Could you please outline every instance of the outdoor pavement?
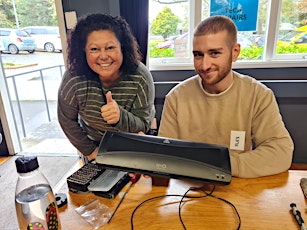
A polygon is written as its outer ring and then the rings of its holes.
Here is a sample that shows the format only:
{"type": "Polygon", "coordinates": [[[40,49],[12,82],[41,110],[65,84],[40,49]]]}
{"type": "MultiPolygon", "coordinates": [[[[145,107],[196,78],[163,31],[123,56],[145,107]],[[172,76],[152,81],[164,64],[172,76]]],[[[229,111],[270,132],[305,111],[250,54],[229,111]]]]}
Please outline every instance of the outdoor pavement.
{"type": "MultiPolygon", "coordinates": [[[[15,77],[16,87],[18,91],[18,96],[20,100],[34,100],[32,101],[40,100],[44,100],[44,96],[42,82],[40,76],[40,72],[35,70],[37,70],[50,67],[64,65],[63,54],[61,53],[36,52],[33,54],[25,53],[21,53],[17,55],[5,54],[1,54],[2,62],[5,63],[12,63],[20,65],[20,66],[5,68],[4,71],[6,76],[10,94],[11,94],[12,100],[16,100],[16,98],[13,81],[11,76],[27,72],[31,73],[18,76],[15,77]],[[32,71],[36,71],[37,72],[31,72],[32,71]]],[[[61,79],[65,69],[64,67],[62,69],[62,75],[59,67],[54,68],[45,70],[42,70],[43,77],[48,100],[57,100],[57,90],[59,86],[61,79]]]]}
{"type": "Polygon", "coordinates": [[[12,102],[14,112],[22,147],[22,152],[18,154],[29,155],[53,155],[58,154],[64,156],[77,155],[77,151],[70,143],[62,131],[57,119],[56,109],[58,88],[60,84],[65,68],[62,68],[62,75],[59,67],[42,71],[44,78],[44,85],[42,82],[39,71],[34,72],[24,75],[16,76],[14,80],[11,76],[18,74],[52,66],[60,65],[64,65],[62,53],[35,52],[34,54],[22,53],[17,55],[5,54],[1,54],[2,63],[11,63],[22,64],[24,67],[4,69],[5,74],[7,78],[8,88],[12,102]],[[44,100],[43,85],[45,86],[46,95],[48,102],[48,107],[50,114],[50,120],[49,122],[46,104],[44,100]],[[20,105],[17,104],[17,98],[19,99],[20,105]],[[24,132],[21,124],[24,123],[24,132]],[[17,90],[17,95],[15,92],[15,87],[17,90]],[[19,106],[21,112],[18,111],[19,106]]]}

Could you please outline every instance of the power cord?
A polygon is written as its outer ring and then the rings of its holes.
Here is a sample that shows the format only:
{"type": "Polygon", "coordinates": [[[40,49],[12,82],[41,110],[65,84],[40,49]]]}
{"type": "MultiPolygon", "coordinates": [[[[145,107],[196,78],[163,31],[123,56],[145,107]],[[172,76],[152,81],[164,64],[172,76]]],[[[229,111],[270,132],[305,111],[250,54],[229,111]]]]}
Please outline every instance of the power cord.
{"type": "Polygon", "coordinates": [[[203,191],[201,188],[191,187],[185,192],[181,199],[179,203],[179,213],[178,211],[180,221],[184,229],[186,230],[186,228],[182,219],[181,212],[182,207],[184,203],[183,202],[184,198],[203,198],[208,196],[212,194],[215,188],[215,185],[212,190],[208,193],[203,191]],[[191,191],[198,191],[200,190],[206,194],[202,196],[187,196],[187,194],[191,191]]]}
{"type": "Polygon", "coordinates": [[[167,197],[181,197],[181,199],[179,202],[179,213],[178,211],[179,218],[184,230],[186,230],[186,226],[185,226],[181,216],[181,209],[184,203],[184,198],[195,199],[200,198],[204,198],[209,196],[216,199],[220,200],[226,203],[231,206],[234,210],[238,218],[238,225],[236,229],[239,230],[241,225],[241,219],[237,209],[236,209],[235,205],[234,205],[229,201],[220,197],[214,196],[213,194],[215,187],[215,185],[212,190],[209,192],[206,191],[201,188],[191,187],[182,195],[170,194],[172,195],[163,195],[150,198],[143,201],[138,205],[136,206],[131,215],[130,224],[131,222],[131,230],[135,229],[134,228],[133,219],[136,212],[142,205],[148,202],[159,199],[167,197]],[[186,195],[191,191],[200,191],[204,193],[204,195],[200,196],[194,196],[186,195]]]}
{"type": "Polygon", "coordinates": [[[236,229],[239,230],[241,225],[241,219],[238,211],[234,205],[229,201],[220,197],[214,196],[213,193],[215,189],[215,185],[212,190],[209,192],[206,191],[201,188],[191,187],[188,189],[182,197],[179,203],[179,218],[184,230],[186,230],[186,228],[182,219],[181,214],[181,209],[184,203],[183,204],[183,199],[186,198],[201,198],[208,197],[208,196],[222,201],[226,203],[231,206],[234,210],[237,216],[238,220],[238,225],[236,229]],[[188,192],[190,192],[191,191],[200,191],[204,193],[206,195],[200,196],[187,196],[188,192]]]}

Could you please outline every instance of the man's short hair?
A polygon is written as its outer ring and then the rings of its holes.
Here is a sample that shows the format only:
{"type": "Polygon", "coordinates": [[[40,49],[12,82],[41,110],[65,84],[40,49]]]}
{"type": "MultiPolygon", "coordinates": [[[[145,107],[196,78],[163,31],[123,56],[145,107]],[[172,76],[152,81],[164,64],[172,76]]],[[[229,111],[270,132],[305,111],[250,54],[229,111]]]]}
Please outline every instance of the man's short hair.
{"type": "Polygon", "coordinates": [[[228,17],[224,16],[212,16],[207,18],[200,22],[194,31],[194,37],[197,36],[205,35],[210,34],[215,34],[223,31],[226,30],[229,36],[228,36],[230,44],[233,46],[237,43],[237,28],[233,21],[228,17]]]}

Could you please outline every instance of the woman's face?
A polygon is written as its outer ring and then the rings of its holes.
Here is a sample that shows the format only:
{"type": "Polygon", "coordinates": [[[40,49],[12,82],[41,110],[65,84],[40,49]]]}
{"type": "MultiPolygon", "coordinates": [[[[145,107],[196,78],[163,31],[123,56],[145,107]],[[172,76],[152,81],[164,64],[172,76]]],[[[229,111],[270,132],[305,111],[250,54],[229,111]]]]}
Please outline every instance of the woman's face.
{"type": "Polygon", "coordinates": [[[87,40],[85,47],[87,63],[92,70],[98,74],[103,86],[108,87],[112,85],[120,76],[120,72],[119,70],[122,64],[123,60],[123,55],[121,49],[121,45],[115,34],[111,31],[107,30],[101,30],[97,31],[93,31],[88,35],[87,40]]]}

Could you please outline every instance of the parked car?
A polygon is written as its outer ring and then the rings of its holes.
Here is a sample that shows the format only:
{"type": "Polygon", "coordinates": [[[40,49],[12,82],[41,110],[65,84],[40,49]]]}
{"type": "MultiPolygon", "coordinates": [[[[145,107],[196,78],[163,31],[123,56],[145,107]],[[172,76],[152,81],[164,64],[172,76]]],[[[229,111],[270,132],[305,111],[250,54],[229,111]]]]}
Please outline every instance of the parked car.
{"type": "Polygon", "coordinates": [[[0,43],[1,43],[0,47],[0,51],[7,51],[11,53],[12,54],[18,54],[20,50],[21,51],[27,51],[30,53],[34,53],[37,46],[35,42],[35,39],[32,37],[26,32],[22,30],[18,29],[4,28],[0,28],[0,43]]]}
{"type": "Polygon", "coordinates": [[[4,50],[4,47],[2,39],[0,37],[0,51],[4,50]]]}
{"type": "Polygon", "coordinates": [[[284,36],[278,40],[277,44],[286,46],[295,45],[303,48],[307,48],[307,29],[307,25],[306,27],[302,27],[288,33],[284,36]],[[306,29],[306,30],[301,29],[304,28],[306,29]]]}
{"type": "Polygon", "coordinates": [[[256,37],[255,40],[255,45],[259,47],[263,46],[265,42],[265,38],[264,35],[260,35],[256,37]]]}
{"type": "Polygon", "coordinates": [[[37,45],[37,49],[45,50],[45,51],[49,52],[53,52],[57,50],[61,52],[62,50],[61,40],[59,32],[59,28],[54,26],[29,26],[22,28],[22,29],[28,32],[31,36],[35,38],[35,41],[37,45]]]}
{"type": "Polygon", "coordinates": [[[188,39],[188,32],[184,33],[177,37],[175,40],[183,40],[181,39],[186,40],[188,39]]]}
{"type": "Polygon", "coordinates": [[[237,37],[237,42],[240,43],[241,47],[241,49],[246,48],[248,48],[253,45],[253,43],[247,36],[240,34],[238,34],[237,37]]]}
{"type": "Polygon", "coordinates": [[[155,47],[161,49],[170,48],[174,48],[174,46],[175,40],[186,39],[188,38],[188,33],[183,33],[185,34],[174,36],[172,36],[166,39],[165,40],[164,42],[160,43],[155,47]]]}
{"type": "MultiPolygon", "coordinates": [[[[187,40],[188,38],[188,32],[186,32],[181,35],[177,36],[172,36],[171,39],[169,39],[159,44],[155,47],[161,49],[170,48],[174,48],[174,44],[176,40],[187,40]]],[[[246,36],[244,35],[238,34],[238,43],[242,44],[241,45],[241,48],[247,48],[253,45],[252,41],[246,36]]]]}
{"type": "Polygon", "coordinates": [[[161,49],[169,48],[174,44],[174,40],[179,36],[171,36],[167,38],[163,41],[165,42],[162,42],[156,45],[156,48],[161,49]]]}

